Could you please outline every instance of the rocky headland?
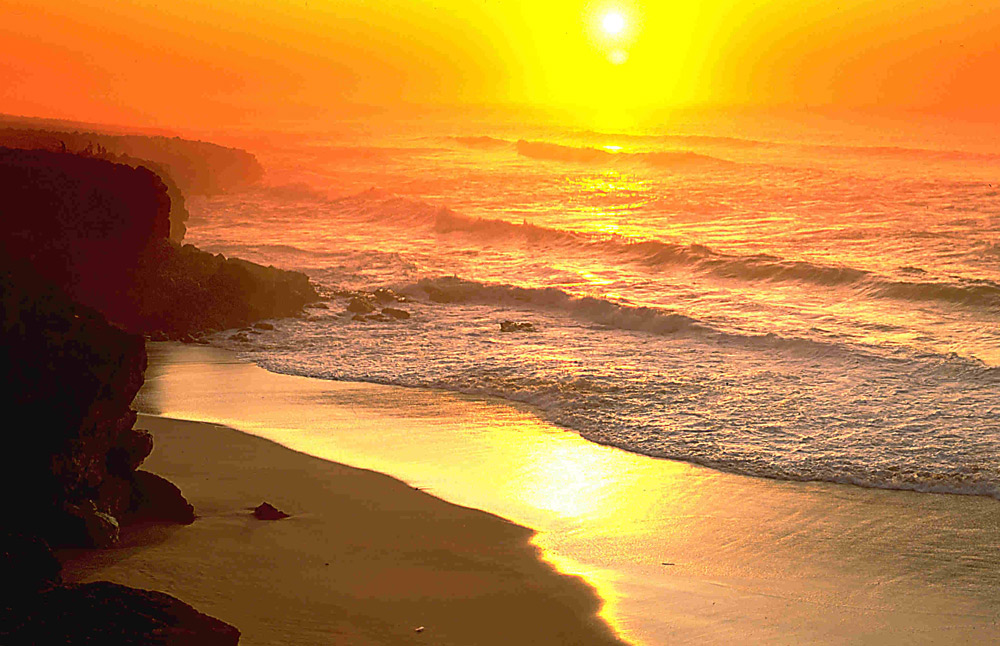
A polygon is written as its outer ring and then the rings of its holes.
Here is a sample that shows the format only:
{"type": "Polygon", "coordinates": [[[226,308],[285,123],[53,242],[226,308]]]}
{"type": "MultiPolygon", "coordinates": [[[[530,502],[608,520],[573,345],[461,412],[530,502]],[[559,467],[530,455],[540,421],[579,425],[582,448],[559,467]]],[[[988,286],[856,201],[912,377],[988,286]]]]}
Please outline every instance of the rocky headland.
{"type": "Polygon", "coordinates": [[[55,150],[0,148],[0,365],[4,385],[0,397],[15,424],[8,426],[6,458],[0,479],[7,493],[0,544],[0,641],[5,644],[68,643],[160,644],[236,644],[240,631],[165,594],[104,583],[64,586],[51,547],[113,548],[125,527],[146,523],[193,523],[197,515],[176,486],[139,468],[154,446],[151,434],[135,427],[136,415],[130,404],[143,383],[146,358],[144,337],[181,338],[296,313],[318,296],[304,275],[208,253],[178,242],[171,209],[178,187],[133,159],[117,164],[104,149],[76,154],[55,150]]]}
{"type": "Polygon", "coordinates": [[[171,239],[171,199],[165,182],[151,170],[94,157],[52,151],[0,148],[0,251],[7,266],[20,267],[25,275],[33,272],[68,295],[70,299],[98,310],[112,323],[128,331],[155,337],[177,339],[203,332],[243,326],[260,319],[292,315],[319,297],[305,275],[203,252],[190,245],[182,245],[171,239]]]}

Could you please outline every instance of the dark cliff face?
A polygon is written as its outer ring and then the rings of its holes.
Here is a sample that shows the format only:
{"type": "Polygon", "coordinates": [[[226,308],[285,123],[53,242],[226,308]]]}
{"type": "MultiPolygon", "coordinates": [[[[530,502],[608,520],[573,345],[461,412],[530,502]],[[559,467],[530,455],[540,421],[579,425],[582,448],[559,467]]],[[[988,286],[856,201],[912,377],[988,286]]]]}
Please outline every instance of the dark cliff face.
{"type": "Polygon", "coordinates": [[[27,274],[0,273],[0,295],[3,317],[0,327],[0,369],[5,386],[0,396],[3,407],[19,418],[24,428],[17,432],[0,473],[5,491],[17,493],[7,501],[19,511],[6,519],[5,528],[37,534],[56,544],[84,544],[96,542],[101,536],[88,534],[87,523],[106,520],[109,543],[118,519],[128,512],[131,502],[133,473],[152,448],[152,439],[147,432],[133,429],[136,416],[129,406],[143,382],[146,359],[143,339],[109,325],[99,313],[71,302],[62,293],[27,274]]]}
{"type": "Polygon", "coordinates": [[[102,583],[61,587],[58,566],[48,546],[107,547],[117,542],[122,521],[193,523],[194,511],[175,486],[156,475],[137,470],[154,446],[150,433],[133,428],[137,417],[130,405],[143,382],[146,359],[144,338],[132,332],[178,327],[162,300],[189,314],[182,324],[198,330],[218,321],[240,320],[290,306],[287,295],[298,280],[311,292],[306,277],[256,266],[230,277],[238,264],[168,241],[170,201],[167,186],[149,169],[56,152],[0,149],[0,406],[11,416],[0,436],[5,444],[0,456],[0,485],[5,493],[4,523],[0,524],[0,644],[91,643],[236,644],[240,632],[166,595],[102,583]]]}
{"type": "Polygon", "coordinates": [[[128,292],[141,259],[151,241],[167,238],[170,230],[169,215],[170,204],[164,183],[151,171],[89,158],[38,150],[28,151],[0,148],[0,252],[7,263],[18,262],[48,281],[61,287],[71,299],[91,306],[114,317],[120,308],[119,299],[128,292]]]}
{"type": "Polygon", "coordinates": [[[152,448],[152,440],[146,432],[133,430],[135,415],[129,405],[142,384],[146,358],[142,334],[163,333],[169,337],[244,325],[262,318],[292,315],[317,295],[304,275],[202,252],[189,245],[182,247],[168,240],[170,202],[165,184],[150,170],[53,151],[0,149],[0,368],[5,386],[0,394],[7,410],[19,412],[31,430],[14,433],[23,447],[6,455],[7,464],[0,472],[7,491],[18,491],[14,504],[41,524],[37,531],[55,542],[105,544],[114,543],[119,520],[130,513],[149,518],[151,512],[134,508],[144,501],[170,508],[171,520],[189,521],[194,515],[178,493],[136,470],[152,448]]]}
{"type": "Polygon", "coordinates": [[[73,300],[98,310],[113,323],[140,335],[161,333],[173,338],[208,330],[241,326],[262,318],[290,316],[318,296],[304,275],[217,256],[170,241],[170,200],[168,188],[153,171],[95,158],[41,150],[0,149],[0,263],[34,272],[66,293],[73,300]]]}

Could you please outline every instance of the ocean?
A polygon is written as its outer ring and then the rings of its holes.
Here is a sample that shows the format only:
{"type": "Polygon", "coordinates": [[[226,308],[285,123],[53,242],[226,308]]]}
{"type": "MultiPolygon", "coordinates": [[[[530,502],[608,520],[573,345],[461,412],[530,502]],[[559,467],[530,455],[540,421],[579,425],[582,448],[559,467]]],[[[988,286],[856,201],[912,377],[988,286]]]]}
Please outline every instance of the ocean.
{"type": "Polygon", "coordinates": [[[995,126],[961,126],[945,122],[790,115],[684,116],[641,127],[582,128],[508,119],[434,116],[391,121],[377,118],[340,123],[321,133],[259,137],[247,145],[268,169],[264,186],[249,193],[191,198],[187,240],[206,250],[306,272],[330,302],[239,340],[222,331],[212,341],[273,372],[484,395],[529,404],[541,417],[592,441],[637,453],[700,464],[733,473],[777,479],[850,483],[868,487],[1000,496],[1000,135],[995,126]],[[409,313],[410,318],[358,317],[346,307],[356,297],[409,313]],[[376,302],[377,289],[389,290],[401,300],[376,302]]]}

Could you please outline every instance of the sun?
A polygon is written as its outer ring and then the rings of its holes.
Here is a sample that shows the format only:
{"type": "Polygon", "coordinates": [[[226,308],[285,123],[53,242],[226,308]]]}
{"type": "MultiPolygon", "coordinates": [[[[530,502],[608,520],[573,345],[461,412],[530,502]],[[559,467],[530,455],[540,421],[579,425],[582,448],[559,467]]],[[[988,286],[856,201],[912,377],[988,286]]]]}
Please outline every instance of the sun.
{"type": "Polygon", "coordinates": [[[601,25],[604,32],[610,36],[617,36],[623,33],[627,25],[625,17],[619,12],[614,10],[610,10],[605,13],[601,20],[601,25]]]}

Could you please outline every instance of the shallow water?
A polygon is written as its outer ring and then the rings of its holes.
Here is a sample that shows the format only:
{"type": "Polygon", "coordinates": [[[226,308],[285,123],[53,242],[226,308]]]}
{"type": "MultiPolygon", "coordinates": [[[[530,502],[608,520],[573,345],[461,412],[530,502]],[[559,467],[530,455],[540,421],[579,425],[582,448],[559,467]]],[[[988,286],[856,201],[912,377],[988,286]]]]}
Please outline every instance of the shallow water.
{"type": "Polygon", "coordinates": [[[261,144],[258,153],[269,170],[269,187],[250,194],[191,200],[190,241],[210,250],[306,271],[325,292],[390,288],[407,298],[408,321],[359,322],[344,310],[349,300],[341,296],[302,319],[276,322],[277,330],[241,344],[222,334],[215,341],[273,371],[333,379],[436,388],[530,403],[551,421],[594,441],[640,453],[711,465],[731,472],[786,479],[846,482],[878,487],[1000,496],[1000,159],[997,133],[905,124],[866,130],[848,122],[719,124],[708,121],[610,134],[562,127],[437,121],[418,124],[363,124],[320,136],[261,144]],[[503,320],[531,323],[534,332],[502,333],[503,320]]]}
{"type": "Polygon", "coordinates": [[[213,348],[150,343],[150,367],[135,406],[143,413],[227,424],[315,456],[388,473],[446,500],[489,511],[540,531],[535,540],[547,558],[564,571],[584,576],[606,600],[605,617],[630,640],[643,644],[884,644],[993,643],[1000,637],[1000,507],[989,498],[867,489],[838,484],[786,482],[732,475],[684,463],[653,458],[592,443],[539,419],[531,410],[483,398],[432,391],[308,379],[269,373],[213,348]]]}

